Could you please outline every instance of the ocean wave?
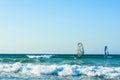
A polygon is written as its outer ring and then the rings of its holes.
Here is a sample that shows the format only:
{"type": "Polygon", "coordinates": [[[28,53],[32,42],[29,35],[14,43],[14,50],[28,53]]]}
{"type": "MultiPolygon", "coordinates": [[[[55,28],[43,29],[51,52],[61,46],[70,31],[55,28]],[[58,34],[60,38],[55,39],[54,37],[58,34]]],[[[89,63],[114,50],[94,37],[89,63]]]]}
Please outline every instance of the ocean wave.
{"type": "Polygon", "coordinates": [[[25,64],[18,62],[17,62],[13,64],[1,63],[0,66],[0,73],[14,73],[24,75],[31,75],[35,76],[48,75],[66,76],[79,76],[84,75],[92,77],[98,77],[106,79],[117,79],[119,80],[120,78],[120,67],[112,67],[96,66],[88,66],[72,65],[67,65],[69,64],[61,65],[55,65],[57,64],[51,65],[47,65],[35,64],[29,63],[25,64]]]}
{"type": "Polygon", "coordinates": [[[51,55],[25,55],[29,58],[38,58],[36,59],[41,58],[49,58],[53,56],[51,55]]]}

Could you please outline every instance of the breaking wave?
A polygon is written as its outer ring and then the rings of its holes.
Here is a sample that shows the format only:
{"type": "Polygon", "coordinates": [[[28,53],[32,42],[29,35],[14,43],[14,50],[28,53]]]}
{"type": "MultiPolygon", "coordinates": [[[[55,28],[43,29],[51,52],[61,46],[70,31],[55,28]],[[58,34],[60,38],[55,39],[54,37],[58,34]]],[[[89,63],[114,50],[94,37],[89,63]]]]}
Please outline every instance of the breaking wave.
{"type": "Polygon", "coordinates": [[[9,74],[12,73],[16,73],[17,76],[17,74],[26,75],[40,76],[43,75],[50,75],[65,76],[79,76],[84,75],[92,77],[98,77],[106,79],[115,79],[119,80],[120,78],[120,67],[112,67],[96,66],[88,66],[72,65],[65,64],[63,65],[59,65],[55,64],[51,65],[42,65],[40,64],[26,63],[27,64],[23,63],[25,64],[18,62],[17,62],[13,64],[8,63],[10,64],[6,63],[0,63],[0,73],[3,73],[11,75],[9,74]]]}
{"type": "Polygon", "coordinates": [[[27,55],[28,58],[38,58],[36,59],[41,58],[51,58],[53,56],[51,55],[27,55]]]}

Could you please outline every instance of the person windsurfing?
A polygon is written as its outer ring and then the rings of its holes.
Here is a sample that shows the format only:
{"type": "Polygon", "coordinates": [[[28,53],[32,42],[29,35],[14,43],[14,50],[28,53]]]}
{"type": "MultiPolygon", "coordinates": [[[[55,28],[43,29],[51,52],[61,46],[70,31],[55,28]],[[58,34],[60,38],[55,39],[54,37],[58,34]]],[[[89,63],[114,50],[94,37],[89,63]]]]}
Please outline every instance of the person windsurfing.
{"type": "Polygon", "coordinates": [[[80,56],[84,55],[84,50],[83,45],[80,41],[77,45],[77,57],[82,57],[80,56]]]}
{"type": "Polygon", "coordinates": [[[106,58],[109,54],[108,47],[106,45],[104,48],[104,54],[106,58]]]}

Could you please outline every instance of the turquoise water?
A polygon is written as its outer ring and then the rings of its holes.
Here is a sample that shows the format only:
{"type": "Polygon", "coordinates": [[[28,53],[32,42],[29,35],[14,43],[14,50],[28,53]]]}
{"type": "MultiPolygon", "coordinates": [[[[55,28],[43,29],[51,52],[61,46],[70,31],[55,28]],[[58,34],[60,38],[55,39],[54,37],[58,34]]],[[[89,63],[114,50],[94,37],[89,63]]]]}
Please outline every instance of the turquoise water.
{"type": "Polygon", "coordinates": [[[104,55],[85,55],[80,58],[76,58],[76,55],[72,54],[45,54],[47,55],[41,54],[0,54],[0,80],[107,80],[120,80],[120,55],[109,55],[108,57],[104,57],[104,55]]]}

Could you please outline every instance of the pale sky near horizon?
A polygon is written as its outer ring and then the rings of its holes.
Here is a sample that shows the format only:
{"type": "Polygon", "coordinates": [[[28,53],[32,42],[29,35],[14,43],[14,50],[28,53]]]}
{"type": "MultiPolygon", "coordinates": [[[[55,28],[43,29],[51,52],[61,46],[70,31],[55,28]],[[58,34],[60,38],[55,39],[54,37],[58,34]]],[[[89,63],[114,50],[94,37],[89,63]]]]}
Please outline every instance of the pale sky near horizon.
{"type": "Polygon", "coordinates": [[[120,0],[0,0],[0,53],[76,53],[76,48],[77,42],[82,42],[84,46],[86,54],[87,53],[103,53],[104,46],[107,45],[110,53],[119,53],[120,51],[120,0]]]}

